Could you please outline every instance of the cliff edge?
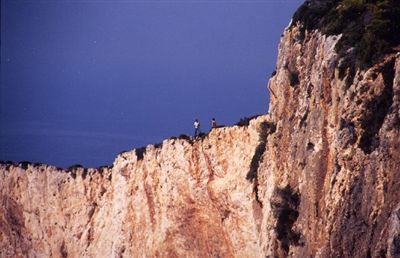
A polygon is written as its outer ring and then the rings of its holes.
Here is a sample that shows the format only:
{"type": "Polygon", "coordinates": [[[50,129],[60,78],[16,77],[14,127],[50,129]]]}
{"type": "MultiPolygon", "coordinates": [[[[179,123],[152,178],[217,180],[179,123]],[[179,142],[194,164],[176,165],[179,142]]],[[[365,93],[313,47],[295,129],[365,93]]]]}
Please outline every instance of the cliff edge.
{"type": "MultiPolygon", "coordinates": [[[[250,121],[249,125],[215,129],[206,137],[192,142],[184,139],[165,140],[161,146],[148,145],[146,149],[121,153],[110,168],[88,169],[78,167],[68,171],[45,165],[19,164],[0,164],[0,257],[400,257],[400,54],[397,48],[383,49],[381,53],[364,60],[354,48],[336,49],[347,33],[333,35],[318,27],[307,27],[307,20],[295,19],[281,37],[276,70],[268,85],[271,97],[269,114],[250,121]]],[[[306,1],[306,5],[320,7],[321,1],[306,1]]],[[[325,1],[335,5],[342,1],[325,1]]]]}
{"type": "Polygon", "coordinates": [[[91,169],[77,167],[67,171],[44,165],[24,164],[0,164],[0,180],[1,184],[0,199],[2,203],[0,210],[0,257],[218,257],[261,257],[262,251],[258,236],[261,222],[261,208],[255,197],[254,185],[246,179],[259,139],[259,126],[268,123],[268,116],[262,116],[250,121],[248,126],[215,129],[204,138],[192,142],[185,139],[166,139],[161,146],[148,145],[145,150],[125,152],[119,155],[111,168],[91,169]]]}

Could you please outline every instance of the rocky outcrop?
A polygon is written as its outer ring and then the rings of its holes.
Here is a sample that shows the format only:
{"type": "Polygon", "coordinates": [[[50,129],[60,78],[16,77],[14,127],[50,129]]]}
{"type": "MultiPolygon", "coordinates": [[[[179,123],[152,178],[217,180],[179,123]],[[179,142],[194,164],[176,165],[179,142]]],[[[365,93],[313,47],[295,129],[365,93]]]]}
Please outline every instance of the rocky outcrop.
{"type": "Polygon", "coordinates": [[[215,129],[207,136],[199,140],[177,139],[165,140],[161,146],[150,145],[145,149],[123,153],[117,157],[112,167],[94,170],[78,167],[67,171],[44,165],[19,164],[4,164],[0,166],[0,257],[7,257],[400,257],[400,55],[390,54],[366,71],[346,66],[346,58],[335,53],[335,45],[341,36],[325,36],[316,30],[305,31],[293,25],[284,32],[280,45],[276,72],[269,82],[271,96],[270,114],[253,119],[248,126],[215,129]]]}

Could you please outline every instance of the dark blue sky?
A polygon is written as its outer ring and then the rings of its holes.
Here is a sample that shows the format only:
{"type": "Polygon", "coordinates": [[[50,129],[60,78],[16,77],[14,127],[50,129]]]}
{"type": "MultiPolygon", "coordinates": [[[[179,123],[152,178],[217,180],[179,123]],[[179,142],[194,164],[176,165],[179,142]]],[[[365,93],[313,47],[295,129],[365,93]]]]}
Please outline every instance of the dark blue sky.
{"type": "Polygon", "coordinates": [[[33,1],[1,0],[0,152],[0,160],[43,162],[63,167],[78,163],[87,166],[98,166],[111,163],[120,151],[160,141],[174,135],[193,134],[193,119],[200,118],[203,130],[208,130],[210,119],[214,116],[220,124],[232,125],[242,117],[266,113],[268,108],[267,81],[275,65],[278,43],[284,28],[303,0],[227,1],[110,1],[101,0],[71,1],[67,0],[33,1]]]}

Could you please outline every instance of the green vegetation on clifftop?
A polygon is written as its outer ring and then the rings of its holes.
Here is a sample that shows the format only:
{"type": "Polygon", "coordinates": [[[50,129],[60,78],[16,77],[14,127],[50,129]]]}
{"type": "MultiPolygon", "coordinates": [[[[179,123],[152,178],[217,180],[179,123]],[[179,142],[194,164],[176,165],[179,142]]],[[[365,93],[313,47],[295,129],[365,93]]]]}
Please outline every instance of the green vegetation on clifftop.
{"type": "Polygon", "coordinates": [[[317,29],[327,35],[335,35],[342,34],[342,37],[336,46],[336,50],[340,56],[353,56],[351,63],[363,69],[367,68],[381,60],[384,55],[393,52],[395,47],[400,46],[400,0],[307,0],[294,14],[292,26],[300,22],[303,27],[303,31],[317,29]]]}

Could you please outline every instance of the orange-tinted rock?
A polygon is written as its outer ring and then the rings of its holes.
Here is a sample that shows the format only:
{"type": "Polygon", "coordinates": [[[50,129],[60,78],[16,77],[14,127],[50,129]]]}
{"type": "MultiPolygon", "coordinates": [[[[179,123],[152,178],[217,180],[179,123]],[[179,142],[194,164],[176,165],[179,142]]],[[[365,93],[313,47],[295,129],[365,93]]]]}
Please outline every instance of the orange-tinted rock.
{"type": "Polygon", "coordinates": [[[341,71],[338,67],[343,60],[339,59],[334,50],[335,44],[339,38],[335,36],[327,37],[317,32],[306,32],[304,40],[299,36],[299,28],[295,27],[290,31],[286,31],[281,42],[276,74],[270,81],[271,96],[270,111],[271,121],[277,125],[276,132],[268,137],[265,156],[258,172],[259,196],[264,206],[263,212],[264,220],[261,227],[267,240],[263,241],[263,250],[267,255],[283,257],[287,255],[293,257],[400,257],[400,230],[399,226],[400,180],[400,55],[388,55],[385,60],[366,71],[357,70],[353,75],[350,70],[341,71]],[[284,189],[288,189],[283,198],[275,195],[284,189]],[[298,83],[294,85],[291,81],[292,76],[298,77],[298,83]],[[277,203],[273,202],[276,198],[281,200],[277,203]]]}
{"type": "Polygon", "coordinates": [[[92,169],[76,168],[69,172],[43,165],[38,167],[27,165],[25,169],[17,165],[0,167],[1,199],[3,204],[0,208],[0,257],[7,257],[208,257],[263,257],[259,242],[259,231],[256,220],[262,219],[253,215],[258,204],[254,202],[253,183],[245,179],[259,138],[258,128],[261,122],[269,118],[264,116],[251,121],[249,126],[214,129],[206,138],[192,142],[183,139],[165,140],[161,147],[148,146],[142,160],[138,160],[135,151],[126,152],[117,157],[112,168],[106,168],[101,171],[92,169]]]}

